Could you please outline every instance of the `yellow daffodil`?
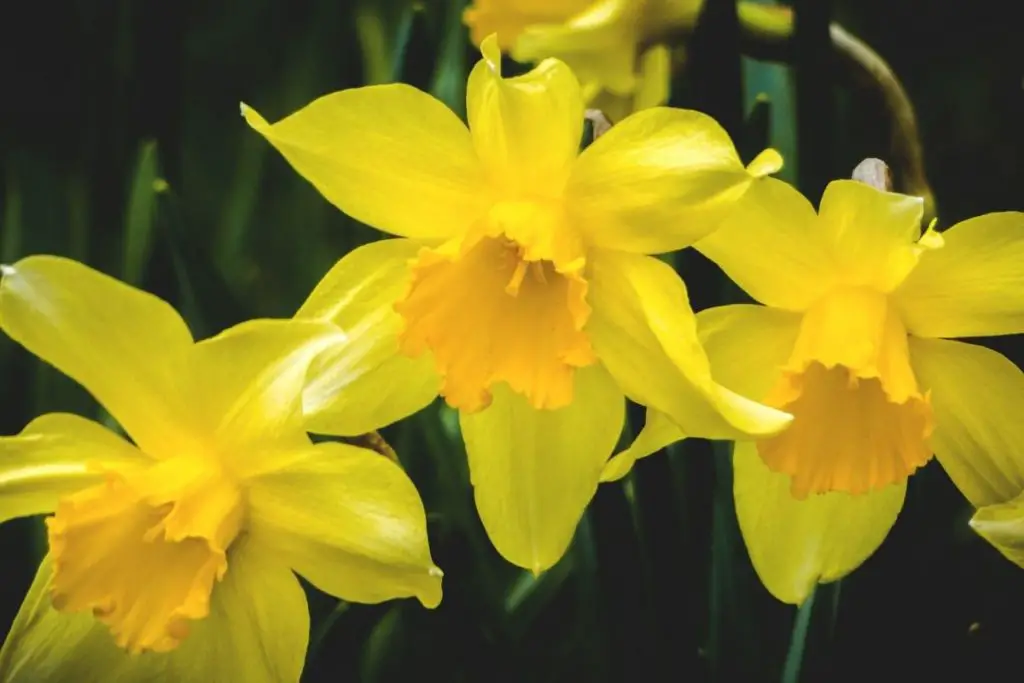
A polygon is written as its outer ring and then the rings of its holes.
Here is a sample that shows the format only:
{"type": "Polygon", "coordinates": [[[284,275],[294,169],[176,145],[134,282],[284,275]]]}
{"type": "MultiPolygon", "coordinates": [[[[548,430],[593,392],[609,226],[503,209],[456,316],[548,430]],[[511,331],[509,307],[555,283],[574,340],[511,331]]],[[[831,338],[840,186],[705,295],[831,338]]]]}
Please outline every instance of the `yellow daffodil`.
{"type": "MultiPolygon", "coordinates": [[[[1024,396],[1024,376],[1014,364],[994,351],[947,338],[1024,333],[1024,213],[993,213],[959,223],[941,235],[921,229],[923,202],[919,198],[885,192],[855,181],[835,181],[825,190],[818,213],[796,190],[767,178],[719,231],[695,245],[762,305],[731,305],[700,312],[697,323],[716,377],[726,386],[793,413],[790,429],[765,440],[735,444],[734,493],[738,518],[752,561],[766,587],[783,602],[800,603],[817,583],[838,579],[861,564],[882,543],[902,507],[907,478],[935,454],[955,483],[975,507],[1008,501],[1024,490],[1024,429],[1012,407],[1024,396]]],[[[638,457],[680,436],[663,416],[649,415],[650,429],[624,457],[638,457]]]]}
{"type": "Polygon", "coordinates": [[[8,336],[88,389],[132,438],[130,442],[98,423],[71,414],[51,413],[34,420],[17,436],[0,438],[0,521],[56,511],[46,521],[49,550],[0,654],[0,678],[4,683],[242,681],[249,683],[298,682],[309,634],[309,615],[297,572],[323,591],[352,601],[373,602],[412,595],[431,607],[441,599],[440,571],[432,564],[427,544],[424,510],[414,486],[395,463],[372,451],[335,443],[312,445],[303,427],[301,393],[310,359],[344,337],[335,325],[310,321],[251,321],[196,344],[181,317],[166,303],[75,262],[52,256],[33,256],[1,269],[0,326],[8,336]]]}
{"type": "Polygon", "coordinates": [[[670,52],[668,46],[652,43],[652,36],[661,35],[660,27],[666,24],[694,25],[704,0],[518,0],[476,0],[463,17],[477,46],[492,32],[497,32],[500,47],[520,62],[536,62],[549,57],[558,58],[569,65],[580,80],[585,101],[590,107],[599,109],[614,122],[633,112],[667,102],[671,75],[670,52]]]}
{"type": "Polygon", "coordinates": [[[550,567],[564,552],[622,430],[624,395],[669,414],[688,433],[720,437],[775,433],[791,418],[723,389],[712,381],[683,283],[666,263],[646,255],[680,248],[709,233],[759,175],[776,170],[781,160],[769,150],[745,170],[725,132],[711,118],[693,111],[656,108],[626,118],[580,153],[584,108],[577,80],[565,64],[549,59],[524,76],[502,79],[498,47],[493,37],[483,43],[484,58],[473,69],[468,82],[468,127],[440,102],[405,84],[352,89],[327,95],[273,125],[245,106],[246,120],[333,204],[360,221],[400,237],[365,245],[345,257],[328,273],[298,313],[299,318],[330,319],[347,331],[354,343],[316,361],[304,401],[311,431],[344,435],[366,429],[357,417],[363,406],[388,405],[395,420],[429,403],[439,392],[459,411],[479,513],[498,551],[515,564],[537,571],[550,567]]]}

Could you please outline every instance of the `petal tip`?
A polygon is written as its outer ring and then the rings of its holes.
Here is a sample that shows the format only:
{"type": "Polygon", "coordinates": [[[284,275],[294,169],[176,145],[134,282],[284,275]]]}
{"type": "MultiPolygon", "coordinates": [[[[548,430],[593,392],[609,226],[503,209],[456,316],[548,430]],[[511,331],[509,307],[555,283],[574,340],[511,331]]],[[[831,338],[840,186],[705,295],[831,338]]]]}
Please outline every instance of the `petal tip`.
{"type": "Polygon", "coordinates": [[[0,277],[12,276],[16,274],[16,270],[13,266],[6,264],[0,264],[0,277]]]}
{"type": "Polygon", "coordinates": [[[492,33],[481,41],[480,46],[480,50],[484,60],[490,70],[497,76],[501,76],[501,49],[498,40],[498,33],[492,33]]]}
{"type": "Polygon", "coordinates": [[[776,173],[782,169],[784,165],[784,161],[782,155],[776,150],[772,148],[768,148],[761,152],[747,167],[747,171],[756,178],[764,177],[776,173]]]}
{"type": "Polygon", "coordinates": [[[428,609],[434,609],[438,607],[442,600],[442,585],[443,571],[435,565],[431,564],[427,569],[427,573],[429,577],[426,588],[417,592],[416,597],[423,606],[428,609]]]}
{"type": "Polygon", "coordinates": [[[261,115],[248,105],[241,101],[239,104],[240,113],[244,120],[254,129],[262,133],[269,128],[269,124],[261,115]]]}

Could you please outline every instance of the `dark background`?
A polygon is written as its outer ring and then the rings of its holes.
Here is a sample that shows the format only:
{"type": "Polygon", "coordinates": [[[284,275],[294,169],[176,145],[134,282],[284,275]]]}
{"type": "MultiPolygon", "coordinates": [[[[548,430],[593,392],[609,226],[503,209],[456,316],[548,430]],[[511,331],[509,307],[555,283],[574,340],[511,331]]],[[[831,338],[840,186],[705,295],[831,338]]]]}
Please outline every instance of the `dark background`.
{"type": "MultiPolygon", "coordinates": [[[[434,558],[446,572],[444,602],[432,613],[410,600],[375,606],[347,605],[313,594],[314,635],[304,681],[401,681],[420,674],[447,681],[861,681],[897,681],[935,676],[987,682],[1018,676],[1024,632],[1024,571],[1003,559],[968,528],[969,509],[935,462],[912,479],[904,512],[883,547],[848,579],[821,588],[802,612],[771,599],[752,571],[734,520],[727,451],[695,440],[643,461],[624,483],[602,486],[565,560],[537,580],[504,563],[487,542],[473,508],[462,449],[450,411],[437,406],[385,431],[425,498],[434,558]]],[[[459,19],[463,1],[421,2],[415,12],[402,0],[219,1],[68,1],[7,4],[0,28],[0,263],[41,251],[74,257],[171,300],[200,337],[250,317],[291,315],[330,264],[353,247],[378,235],[337,212],[242,122],[237,105],[244,99],[273,121],[324,93],[374,80],[405,79],[461,110],[465,75],[477,56],[459,19]],[[157,177],[166,180],[167,191],[153,192],[157,177]]],[[[739,56],[739,33],[730,1],[710,0],[673,91],[673,104],[707,110],[730,130],[748,161],[768,141],[787,154],[785,178],[798,183],[815,203],[828,179],[846,176],[863,156],[890,157],[888,124],[876,96],[829,65],[826,21],[837,20],[883,55],[901,79],[918,113],[927,171],[938,204],[940,228],[980,213],[1024,208],[1024,47],[1007,5],[993,0],[806,0],[793,53],[795,65],[768,68],[739,56]],[[753,97],[767,93],[770,106],[752,110],[753,97]]],[[[17,434],[33,416],[57,409],[96,417],[98,408],[83,391],[5,339],[0,339],[0,434],[17,434]]],[[[18,520],[0,528],[0,623],[5,631],[30,581],[43,543],[38,520],[18,520]]],[[[714,267],[689,250],[676,258],[699,309],[734,297],[714,267]]],[[[1018,362],[1024,361],[1016,338],[985,340],[1018,362]]]]}

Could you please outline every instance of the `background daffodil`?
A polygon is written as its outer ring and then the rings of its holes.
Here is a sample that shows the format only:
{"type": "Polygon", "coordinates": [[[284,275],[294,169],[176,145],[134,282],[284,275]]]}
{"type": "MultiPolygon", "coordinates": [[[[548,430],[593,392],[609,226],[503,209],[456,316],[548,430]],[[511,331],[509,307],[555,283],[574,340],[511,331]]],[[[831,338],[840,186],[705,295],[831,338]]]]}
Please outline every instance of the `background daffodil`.
{"type": "Polygon", "coordinates": [[[566,62],[579,78],[586,105],[599,109],[613,121],[618,121],[630,113],[666,103],[671,77],[671,57],[668,45],[648,44],[656,29],[667,22],[696,24],[703,0],[541,0],[476,0],[463,17],[477,46],[491,33],[497,32],[500,47],[520,62],[536,62],[552,56],[566,62]]]}
{"type": "MultiPolygon", "coordinates": [[[[792,427],[777,436],[734,446],[736,514],[754,565],[766,587],[783,602],[801,603],[817,582],[836,580],[856,568],[882,543],[902,507],[907,477],[935,455],[964,495],[976,506],[1010,500],[1024,487],[1024,434],[1011,407],[1024,395],[1024,378],[1018,368],[997,352],[947,338],[1024,333],[1024,213],[993,213],[959,223],[942,234],[921,231],[922,199],[879,190],[854,180],[833,181],[825,190],[818,213],[798,191],[781,182],[766,178],[719,231],[695,245],[762,305],[744,304],[711,308],[696,316],[717,379],[729,387],[793,413],[792,427]]],[[[670,440],[671,423],[654,415],[651,430],[629,456],[647,453],[644,441],[656,444],[670,440]]]]}
{"type": "Polygon", "coordinates": [[[711,118],[693,111],[657,108],[628,117],[580,153],[584,107],[576,78],[564,63],[549,59],[521,78],[502,79],[498,46],[493,37],[484,42],[484,56],[468,77],[468,128],[441,103],[414,88],[401,84],[353,89],[327,95],[272,126],[248,107],[244,116],[331,202],[358,220],[401,237],[363,246],[341,260],[310,296],[297,317],[335,320],[359,345],[326,353],[313,369],[305,403],[312,431],[341,434],[366,428],[337,418],[336,402],[380,401],[366,389],[389,382],[405,413],[427,404],[439,391],[459,411],[479,513],[494,545],[510,562],[539,572],[562,556],[622,430],[624,396],[666,412],[687,433],[723,438],[774,433],[790,418],[715,385],[700,345],[684,285],[668,265],[647,255],[682,248],[710,232],[760,174],[777,169],[778,155],[770,151],[745,170],[725,132],[711,118]]]}
{"type": "Polygon", "coordinates": [[[56,511],[46,521],[49,549],[0,654],[0,679],[5,682],[232,681],[279,683],[299,681],[310,631],[306,599],[294,571],[330,594],[361,603],[411,596],[432,607],[441,599],[440,572],[432,563],[427,545],[424,512],[416,490],[397,465],[372,451],[335,443],[312,445],[302,425],[301,392],[310,359],[343,336],[335,325],[310,321],[259,320],[239,325],[197,344],[179,315],[166,303],[78,263],[58,257],[34,256],[4,267],[0,288],[0,326],[7,335],[87,388],[129,434],[131,442],[98,423],[71,414],[51,413],[35,419],[17,436],[0,438],[0,520],[56,511]]]}

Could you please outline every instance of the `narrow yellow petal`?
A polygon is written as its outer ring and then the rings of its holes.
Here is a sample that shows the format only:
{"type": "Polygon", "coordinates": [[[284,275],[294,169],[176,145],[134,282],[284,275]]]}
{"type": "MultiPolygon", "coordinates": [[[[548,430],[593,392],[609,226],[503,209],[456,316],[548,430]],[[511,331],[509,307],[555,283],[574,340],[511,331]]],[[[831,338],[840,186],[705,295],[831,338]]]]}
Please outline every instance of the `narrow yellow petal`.
{"type": "Polygon", "coordinates": [[[421,245],[408,239],[384,240],[361,246],[345,256],[326,274],[296,314],[296,319],[330,320],[343,330],[348,338],[331,347],[315,360],[310,368],[303,396],[307,430],[318,433],[350,436],[370,432],[410,415],[427,405],[437,396],[440,384],[431,355],[409,358],[399,352],[398,336],[403,328],[402,318],[394,311],[394,303],[404,296],[410,285],[409,261],[417,256],[421,245]]]}
{"type": "Polygon", "coordinates": [[[879,190],[858,181],[838,180],[829,183],[821,199],[817,234],[831,250],[832,260],[846,284],[851,286],[866,285],[888,293],[899,286],[916,265],[922,251],[917,242],[920,237],[924,203],[921,198],[879,190]]]}
{"type": "Polygon", "coordinates": [[[255,683],[299,683],[309,634],[309,617],[304,592],[293,574],[276,559],[243,540],[233,548],[232,568],[213,593],[209,617],[197,622],[183,644],[172,652],[132,655],[115,646],[108,630],[89,613],[66,614],[53,609],[50,598],[51,563],[48,557],[43,561],[0,652],[0,679],[7,683],[71,682],[78,683],[178,683],[182,681],[243,681],[255,683]]]}
{"type": "Polygon", "coordinates": [[[663,45],[656,45],[642,53],[640,65],[640,73],[636,91],[633,97],[633,110],[637,111],[666,104],[669,98],[672,72],[671,63],[672,57],[670,47],[663,45]]]}
{"type": "Polygon", "coordinates": [[[483,524],[498,552],[510,562],[538,573],[552,566],[562,557],[572,538],[578,522],[596,490],[604,463],[613,451],[624,423],[624,400],[620,390],[601,367],[593,366],[576,371],[573,403],[558,410],[539,410],[503,385],[496,386],[491,406],[480,412],[460,416],[477,507],[483,524]]]}
{"type": "Polygon", "coordinates": [[[100,482],[107,470],[129,468],[149,462],[144,454],[127,441],[94,422],[71,414],[51,413],[35,419],[17,436],[0,437],[0,522],[19,517],[52,512],[60,498],[100,482]]]}
{"type": "Polygon", "coordinates": [[[1024,494],[1004,503],[989,505],[978,509],[970,521],[970,526],[1010,561],[1024,568],[1024,494]]]}
{"type": "Polygon", "coordinates": [[[273,549],[274,554],[323,592],[354,602],[376,603],[395,598],[415,596],[427,607],[436,607],[441,599],[441,571],[433,564],[428,546],[425,511],[416,488],[397,464],[373,451],[337,443],[325,443],[295,451],[275,469],[248,480],[251,512],[250,531],[253,538],[273,549]]]}
{"type": "Polygon", "coordinates": [[[710,363],[698,340],[696,320],[690,308],[685,286],[670,266],[652,257],[604,251],[594,254],[589,300],[594,310],[586,328],[598,357],[632,400],[665,413],[689,436],[728,439],[770,434],[783,429],[791,419],[789,415],[750,400],[713,381],[710,363]]]}
{"type": "Polygon", "coordinates": [[[831,263],[831,253],[817,236],[817,217],[813,207],[800,192],[783,182],[768,177],[754,184],[717,230],[695,244],[694,247],[722,268],[725,273],[757,301],[772,307],[794,310],[803,310],[812,304],[834,283],[835,277],[831,263]]]}
{"type": "Polygon", "coordinates": [[[565,184],[571,163],[575,158],[582,138],[584,106],[578,81],[568,66],[557,60],[544,60],[525,75],[505,79],[501,73],[501,56],[495,36],[491,36],[480,45],[483,57],[472,70],[467,85],[467,113],[474,146],[493,192],[502,197],[558,197],[565,184]]]}
{"type": "Polygon", "coordinates": [[[637,460],[650,455],[677,441],[684,439],[685,435],[667,415],[656,410],[648,408],[646,412],[646,423],[631,445],[625,450],[612,457],[606,464],[601,475],[601,482],[609,482],[618,480],[628,474],[637,460]]]}
{"type": "Polygon", "coordinates": [[[818,495],[799,501],[790,496],[790,477],[770,471],[761,460],[753,443],[736,443],[733,460],[735,505],[740,528],[754,567],[765,587],[779,600],[793,604],[801,604],[817,584],[838,580],[858,567],[881,545],[895,521],[903,504],[906,485],[902,482],[871,493],[855,496],[841,491],[818,495]]]}
{"type": "Polygon", "coordinates": [[[922,254],[920,262],[894,294],[904,320],[911,333],[921,337],[962,337],[1016,334],[1024,332],[1024,212],[1001,212],[988,214],[961,222],[942,233],[945,247],[922,254]]]}
{"type": "Polygon", "coordinates": [[[1024,373],[1013,363],[999,353],[979,346],[946,340],[926,340],[910,337],[911,363],[922,389],[929,392],[935,417],[935,430],[930,441],[936,456],[954,483],[975,507],[1006,502],[1016,497],[1024,488],[1024,422],[1020,417],[1019,401],[1024,394],[1024,373]]]}
{"type": "Polygon", "coordinates": [[[241,106],[246,121],[265,138],[330,202],[357,220],[391,234],[423,238],[446,238],[462,233],[482,214],[481,176],[469,133],[457,116],[436,99],[406,84],[388,84],[350,89],[326,95],[272,125],[246,105],[241,106]]]}
{"type": "Polygon", "coordinates": [[[192,409],[200,420],[205,417],[227,461],[236,463],[242,471],[261,468],[260,459],[252,452],[254,448],[263,449],[278,441],[286,449],[308,443],[303,427],[302,392],[310,362],[321,352],[345,341],[345,334],[331,322],[310,320],[279,320],[263,319],[244,322],[196,345],[189,359],[195,381],[192,388],[192,409]]]}
{"type": "Polygon", "coordinates": [[[181,384],[186,353],[192,346],[192,336],[180,316],[165,302],[77,262],[56,256],[31,256],[5,268],[0,283],[0,326],[12,339],[86,388],[117,420],[142,450],[152,453],[191,448],[194,442],[181,384]]]}
{"type": "Polygon", "coordinates": [[[611,128],[584,151],[575,165],[566,190],[570,213],[590,244],[598,247],[640,253],[662,253],[688,246],[713,231],[748,188],[753,179],[743,166],[728,135],[710,116],[694,111],[656,107],[633,114],[611,128]]]}

